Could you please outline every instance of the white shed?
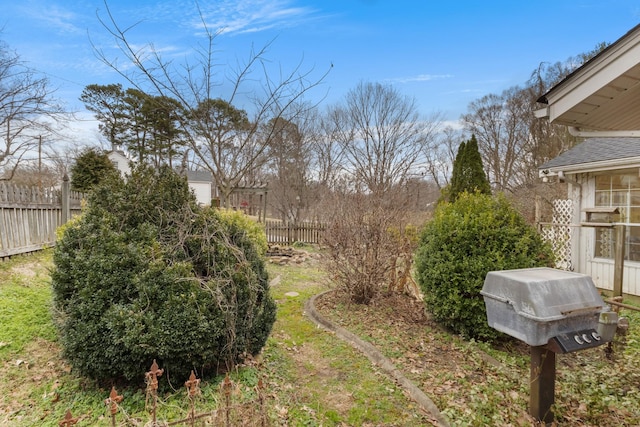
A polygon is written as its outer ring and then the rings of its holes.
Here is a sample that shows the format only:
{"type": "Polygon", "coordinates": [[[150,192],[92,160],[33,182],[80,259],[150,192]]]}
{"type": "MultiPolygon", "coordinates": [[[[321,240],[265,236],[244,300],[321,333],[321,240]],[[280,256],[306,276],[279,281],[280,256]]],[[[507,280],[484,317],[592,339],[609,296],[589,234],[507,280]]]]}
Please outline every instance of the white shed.
{"type": "Polygon", "coordinates": [[[212,197],[212,174],[208,171],[186,171],[189,186],[194,192],[198,203],[202,205],[210,205],[212,197]]]}
{"type": "MultiPolygon", "coordinates": [[[[198,203],[202,205],[210,205],[212,196],[212,174],[208,171],[185,171],[184,174],[186,175],[190,189],[194,192],[198,203]]],[[[108,153],[108,157],[123,176],[130,175],[131,171],[131,165],[133,161],[128,158],[124,152],[120,151],[112,151],[108,153]]]]}

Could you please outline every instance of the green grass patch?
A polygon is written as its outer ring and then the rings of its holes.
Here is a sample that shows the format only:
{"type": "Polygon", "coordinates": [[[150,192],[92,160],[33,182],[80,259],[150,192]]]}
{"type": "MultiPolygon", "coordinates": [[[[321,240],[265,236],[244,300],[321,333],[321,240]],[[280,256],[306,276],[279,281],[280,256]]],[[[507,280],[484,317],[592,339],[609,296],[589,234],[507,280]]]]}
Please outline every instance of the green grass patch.
{"type": "Polygon", "coordinates": [[[50,250],[39,255],[17,257],[7,262],[0,263],[0,326],[0,360],[6,360],[10,354],[20,352],[26,344],[38,338],[53,341],[56,337],[55,329],[51,321],[51,294],[50,283],[46,266],[50,264],[51,256],[50,250]]]}

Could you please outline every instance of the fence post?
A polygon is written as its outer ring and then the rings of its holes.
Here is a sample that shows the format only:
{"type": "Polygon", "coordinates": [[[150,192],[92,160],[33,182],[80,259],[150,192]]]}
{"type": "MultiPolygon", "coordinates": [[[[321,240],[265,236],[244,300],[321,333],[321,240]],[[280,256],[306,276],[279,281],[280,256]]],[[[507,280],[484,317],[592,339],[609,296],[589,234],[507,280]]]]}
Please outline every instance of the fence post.
{"type": "Polygon", "coordinates": [[[61,225],[65,224],[70,218],[70,183],[68,175],[65,173],[63,177],[61,196],[62,200],[61,201],[61,225]]]}
{"type": "Polygon", "coordinates": [[[613,289],[613,296],[615,297],[622,296],[623,292],[623,280],[624,272],[625,248],[626,226],[623,224],[615,224],[614,229],[616,239],[614,253],[614,266],[613,289]]]}

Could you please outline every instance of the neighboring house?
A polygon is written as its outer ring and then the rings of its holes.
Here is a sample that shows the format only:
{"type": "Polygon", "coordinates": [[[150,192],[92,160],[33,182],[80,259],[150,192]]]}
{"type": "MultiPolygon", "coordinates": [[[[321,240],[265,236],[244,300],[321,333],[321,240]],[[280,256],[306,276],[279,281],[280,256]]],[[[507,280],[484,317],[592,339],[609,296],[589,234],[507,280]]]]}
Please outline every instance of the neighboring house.
{"type": "MultiPolygon", "coordinates": [[[[623,293],[640,295],[640,26],[637,26],[556,85],[537,101],[547,106],[535,112],[537,117],[547,119],[553,123],[566,125],[572,134],[585,138],[584,142],[539,167],[539,176],[545,179],[559,179],[569,183],[569,194],[573,202],[572,223],[576,225],[586,222],[588,215],[600,215],[615,207],[620,212],[615,221],[626,225],[625,247],[626,253],[623,275],[623,293]]],[[[571,266],[575,271],[590,275],[599,288],[613,290],[615,233],[610,227],[574,227],[571,236],[571,266]]]]}
{"type": "Polygon", "coordinates": [[[189,186],[194,192],[198,203],[204,205],[210,205],[212,198],[212,174],[208,171],[186,171],[186,175],[188,180],[189,186]]]}
{"type": "Polygon", "coordinates": [[[116,168],[120,171],[122,175],[129,175],[131,171],[130,163],[131,161],[126,156],[124,152],[120,151],[114,151],[110,151],[107,155],[116,168]]]}
{"type": "MultiPolygon", "coordinates": [[[[207,171],[186,171],[186,174],[189,186],[195,194],[198,203],[202,205],[211,205],[212,189],[212,174],[207,171]]],[[[132,161],[121,151],[112,151],[107,154],[109,158],[120,172],[123,175],[127,175],[131,173],[131,165],[132,161]]]]}

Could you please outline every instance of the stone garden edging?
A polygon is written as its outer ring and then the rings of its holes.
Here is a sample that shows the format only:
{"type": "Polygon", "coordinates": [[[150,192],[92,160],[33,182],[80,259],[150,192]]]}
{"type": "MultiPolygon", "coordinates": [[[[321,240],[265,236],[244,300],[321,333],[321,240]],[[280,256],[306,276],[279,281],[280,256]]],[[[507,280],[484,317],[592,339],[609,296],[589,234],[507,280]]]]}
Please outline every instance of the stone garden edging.
{"type": "Polygon", "coordinates": [[[371,344],[363,340],[356,335],[330,321],[319,314],[315,307],[315,299],[331,291],[327,291],[314,296],[307,300],[304,307],[306,315],[315,323],[319,326],[331,332],[357,349],[366,355],[368,359],[399,384],[419,406],[432,415],[441,427],[449,427],[448,421],[440,412],[437,407],[429,397],[398,370],[395,365],[371,344]]]}

